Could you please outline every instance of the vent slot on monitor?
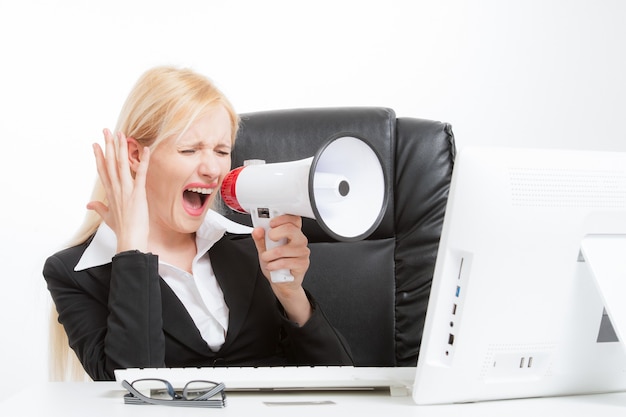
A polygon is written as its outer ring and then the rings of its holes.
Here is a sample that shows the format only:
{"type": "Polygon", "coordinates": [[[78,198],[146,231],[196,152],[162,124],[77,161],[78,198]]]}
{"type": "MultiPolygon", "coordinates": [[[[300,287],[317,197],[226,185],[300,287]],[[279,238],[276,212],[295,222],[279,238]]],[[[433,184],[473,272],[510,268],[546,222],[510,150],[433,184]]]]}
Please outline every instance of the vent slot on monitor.
{"type": "Polygon", "coordinates": [[[513,205],[526,206],[553,207],[590,207],[622,209],[626,207],[626,175],[620,172],[600,171],[517,168],[511,168],[509,172],[511,195],[513,205]]]}

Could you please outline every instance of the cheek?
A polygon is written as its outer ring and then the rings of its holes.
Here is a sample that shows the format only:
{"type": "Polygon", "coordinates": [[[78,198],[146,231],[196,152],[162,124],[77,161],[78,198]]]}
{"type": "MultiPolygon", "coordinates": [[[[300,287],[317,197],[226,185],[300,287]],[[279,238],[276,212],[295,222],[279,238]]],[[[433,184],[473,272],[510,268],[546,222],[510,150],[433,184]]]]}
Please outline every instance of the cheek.
{"type": "Polygon", "coordinates": [[[181,163],[176,170],[176,165],[170,164],[164,164],[160,161],[152,166],[152,159],[146,177],[146,189],[149,199],[159,196],[159,198],[163,198],[163,196],[171,194],[174,191],[178,191],[179,184],[183,182],[184,176],[189,174],[180,169],[181,163]]]}
{"type": "Polygon", "coordinates": [[[221,175],[222,177],[226,175],[231,169],[231,158],[223,158],[225,159],[221,161],[220,166],[221,175]]]}

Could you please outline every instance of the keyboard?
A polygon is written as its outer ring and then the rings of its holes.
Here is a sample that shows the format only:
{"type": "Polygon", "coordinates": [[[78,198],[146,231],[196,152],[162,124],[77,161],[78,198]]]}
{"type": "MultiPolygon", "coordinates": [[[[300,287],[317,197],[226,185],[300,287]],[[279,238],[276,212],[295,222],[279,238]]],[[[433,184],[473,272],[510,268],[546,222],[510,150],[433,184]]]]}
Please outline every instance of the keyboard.
{"type": "Polygon", "coordinates": [[[343,366],[287,366],[285,367],[200,367],[178,368],[137,368],[119,369],[115,371],[116,380],[120,382],[124,380],[131,382],[138,379],[157,378],[168,380],[175,388],[181,388],[188,382],[192,380],[207,380],[224,383],[227,390],[323,390],[374,389],[389,388],[391,395],[408,395],[415,377],[415,367],[365,367],[343,366]]]}

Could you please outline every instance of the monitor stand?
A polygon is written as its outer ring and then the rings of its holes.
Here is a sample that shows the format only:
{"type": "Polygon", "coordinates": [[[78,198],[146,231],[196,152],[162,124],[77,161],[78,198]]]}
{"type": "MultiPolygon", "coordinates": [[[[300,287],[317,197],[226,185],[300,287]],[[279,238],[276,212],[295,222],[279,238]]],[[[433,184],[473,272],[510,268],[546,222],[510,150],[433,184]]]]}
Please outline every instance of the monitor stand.
{"type": "Polygon", "coordinates": [[[626,303],[623,299],[626,295],[626,235],[595,234],[586,236],[582,239],[580,256],[579,261],[586,262],[590,273],[594,279],[611,323],[619,340],[623,343],[626,339],[626,303]]]}

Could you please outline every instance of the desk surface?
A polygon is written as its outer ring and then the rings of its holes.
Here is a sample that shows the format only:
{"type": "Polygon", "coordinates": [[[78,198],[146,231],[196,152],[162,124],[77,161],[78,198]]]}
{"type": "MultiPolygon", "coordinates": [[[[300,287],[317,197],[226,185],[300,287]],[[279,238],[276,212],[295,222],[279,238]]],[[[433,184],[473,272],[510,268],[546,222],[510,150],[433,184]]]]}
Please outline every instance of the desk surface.
{"type": "Polygon", "coordinates": [[[178,415],[193,416],[207,415],[236,416],[252,415],[256,417],[271,416],[325,417],[353,415],[391,415],[395,417],[410,416],[428,417],[433,416],[475,416],[486,417],[548,415],[588,416],[595,415],[624,417],[626,410],[626,393],[500,401],[451,405],[415,406],[409,396],[393,397],[386,391],[364,392],[228,392],[227,406],[223,409],[177,408],[147,405],[125,405],[122,397],[125,391],[118,382],[87,382],[82,383],[46,383],[36,384],[4,398],[0,403],[0,416],[87,416],[91,417],[106,416],[169,416],[176,410],[178,415]]]}

